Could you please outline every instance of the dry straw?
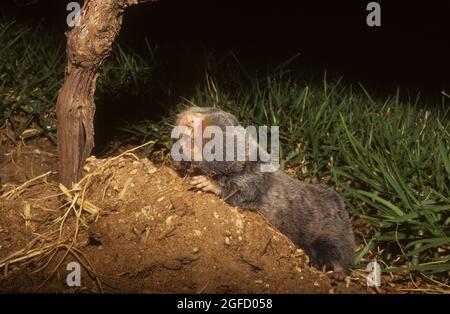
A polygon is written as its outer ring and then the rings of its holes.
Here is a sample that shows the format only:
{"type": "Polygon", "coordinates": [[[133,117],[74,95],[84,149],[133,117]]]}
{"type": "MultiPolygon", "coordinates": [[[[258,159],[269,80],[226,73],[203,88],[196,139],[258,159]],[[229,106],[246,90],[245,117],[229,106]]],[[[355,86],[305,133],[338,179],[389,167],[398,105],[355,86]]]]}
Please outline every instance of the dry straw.
{"type": "MultiPolygon", "coordinates": [[[[86,269],[88,273],[96,282],[100,292],[103,292],[102,284],[100,279],[101,275],[97,273],[90,262],[77,246],[77,239],[81,225],[86,225],[85,220],[86,216],[97,219],[102,209],[88,200],[87,195],[95,179],[104,174],[106,169],[111,169],[114,164],[125,158],[140,159],[133,152],[155,142],[149,141],[141,145],[128,150],[115,157],[100,161],[97,168],[91,173],[86,174],[83,178],[70,189],[61,184],[56,184],[61,193],[43,197],[43,199],[54,198],[64,196],[65,200],[64,204],[58,209],[61,214],[50,223],[45,232],[36,235],[25,247],[12,253],[8,256],[0,260],[0,269],[6,279],[11,265],[20,265],[25,266],[33,263],[38,266],[32,273],[40,272],[53,266],[49,274],[39,287],[43,285],[50,280],[69,255],[73,257],[86,269]],[[69,218],[75,218],[73,226],[67,224],[69,218]]],[[[25,182],[0,196],[0,201],[12,200],[17,199],[29,188],[38,184],[55,186],[55,183],[48,182],[47,178],[53,172],[49,171],[25,182]]],[[[22,216],[27,224],[29,220],[29,203],[25,203],[22,216]]],[[[105,187],[103,194],[107,191],[105,187]]]]}

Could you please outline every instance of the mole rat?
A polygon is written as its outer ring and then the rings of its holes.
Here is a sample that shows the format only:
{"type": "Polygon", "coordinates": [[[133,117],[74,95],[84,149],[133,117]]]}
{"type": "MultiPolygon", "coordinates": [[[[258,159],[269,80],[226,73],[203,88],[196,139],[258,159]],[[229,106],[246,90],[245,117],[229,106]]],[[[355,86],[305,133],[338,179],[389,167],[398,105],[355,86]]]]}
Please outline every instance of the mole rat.
{"type": "MultiPolygon", "coordinates": [[[[199,175],[193,177],[191,183],[193,187],[201,191],[213,193],[224,199],[226,203],[243,209],[259,211],[267,220],[307,253],[313,266],[320,268],[324,266],[333,269],[333,276],[339,280],[343,280],[349,273],[352,267],[355,242],[350,220],[343,201],[339,195],[331,188],[320,184],[308,184],[300,181],[279,170],[268,172],[262,172],[260,167],[263,161],[257,159],[253,161],[247,160],[241,161],[194,160],[190,159],[181,163],[199,175]]],[[[208,126],[214,126],[221,129],[225,139],[228,126],[242,126],[234,115],[216,108],[202,107],[192,107],[178,114],[177,126],[182,126],[190,136],[194,127],[194,121],[201,121],[202,131],[208,126]]],[[[190,156],[193,157],[195,151],[204,146],[204,139],[193,146],[190,156]]],[[[191,136],[188,141],[194,142],[191,136]]]]}

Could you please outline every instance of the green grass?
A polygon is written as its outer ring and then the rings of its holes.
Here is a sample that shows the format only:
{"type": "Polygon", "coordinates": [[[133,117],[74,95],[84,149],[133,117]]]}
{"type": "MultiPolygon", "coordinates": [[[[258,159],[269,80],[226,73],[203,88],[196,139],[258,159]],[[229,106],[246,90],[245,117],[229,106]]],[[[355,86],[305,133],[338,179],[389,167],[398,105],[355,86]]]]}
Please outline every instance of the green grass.
{"type": "MultiPolygon", "coordinates": [[[[443,98],[442,104],[429,108],[417,98],[414,102],[402,101],[399,93],[383,100],[375,99],[361,86],[354,87],[342,84],[339,80],[328,82],[325,77],[320,87],[316,84],[300,84],[278,73],[261,79],[250,78],[230,87],[230,80],[224,79],[224,87],[208,75],[206,84],[198,87],[194,95],[186,102],[202,106],[220,107],[235,114],[246,125],[278,125],[280,129],[282,167],[297,168],[299,179],[331,176],[331,181],[344,196],[352,213],[370,224],[374,231],[364,247],[355,255],[355,265],[374,257],[375,248],[380,247],[383,251],[376,257],[387,265],[386,271],[418,271],[444,274],[450,270],[450,131],[449,99],[443,98]]],[[[170,123],[156,125],[148,120],[128,127],[128,131],[134,135],[157,140],[170,148],[170,123]]]]}
{"type": "MultiPolygon", "coordinates": [[[[65,48],[63,44],[56,39],[62,35],[53,33],[39,27],[35,28],[0,19],[0,127],[8,121],[17,139],[22,137],[24,131],[28,129],[34,129],[33,136],[46,136],[55,143],[56,121],[55,108],[58,92],[63,82],[66,63],[65,48]]],[[[97,95],[119,95],[125,91],[130,95],[140,95],[146,92],[153,73],[152,69],[153,54],[148,62],[136,54],[129,51],[125,52],[120,46],[116,45],[110,58],[103,68],[103,73],[97,85],[97,95]]],[[[150,48],[148,52],[153,53],[150,48]]]]}
{"type": "MultiPolygon", "coordinates": [[[[352,213],[371,225],[373,231],[366,244],[356,255],[354,264],[364,266],[364,261],[375,256],[387,265],[389,271],[411,271],[439,273],[445,278],[450,270],[450,134],[449,96],[444,93],[441,105],[431,106],[420,99],[404,100],[399,92],[391,97],[375,97],[361,86],[352,86],[337,80],[327,80],[325,76],[321,83],[299,83],[283,72],[288,64],[267,75],[256,77],[239,68],[232,77],[222,74],[220,65],[212,63],[205,81],[191,95],[184,95],[190,102],[203,106],[217,106],[236,114],[245,125],[278,125],[280,129],[282,167],[297,169],[298,179],[331,177],[331,183],[344,195],[352,213]]],[[[0,121],[2,125],[7,121],[11,122],[18,137],[26,128],[38,129],[37,136],[55,137],[55,105],[58,90],[62,83],[65,63],[64,48],[49,36],[35,35],[30,28],[0,20],[0,121]]],[[[127,93],[147,96],[147,89],[154,74],[155,60],[146,61],[139,56],[116,47],[110,62],[106,66],[99,82],[97,97],[127,93]]],[[[131,136],[142,140],[155,139],[157,143],[154,148],[170,148],[170,129],[177,108],[169,108],[170,119],[150,122],[145,120],[122,127],[131,136]]]]}
{"type": "Polygon", "coordinates": [[[50,34],[42,33],[39,37],[34,35],[32,28],[0,20],[0,72],[0,122],[3,126],[5,121],[9,121],[16,135],[21,135],[25,129],[32,128],[39,130],[36,135],[46,135],[53,140],[55,128],[54,117],[54,106],[56,102],[57,92],[61,85],[64,73],[64,51],[62,45],[57,45],[50,34]]]}
{"type": "Polygon", "coordinates": [[[344,195],[353,214],[360,217],[372,225],[374,232],[372,237],[367,240],[367,245],[356,255],[355,264],[359,264],[368,252],[378,246],[385,250],[378,257],[390,266],[389,271],[418,270],[432,272],[446,272],[450,271],[450,126],[448,100],[443,99],[443,104],[430,109],[418,100],[414,103],[402,101],[399,93],[384,100],[374,100],[362,86],[355,87],[341,84],[339,80],[330,83],[324,78],[322,86],[301,84],[279,75],[265,77],[261,80],[251,79],[248,83],[224,91],[218,83],[214,83],[215,89],[200,87],[190,101],[203,106],[219,106],[234,113],[249,125],[280,125],[281,155],[282,166],[298,168],[298,178],[331,176],[332,182],[344,195]]]}

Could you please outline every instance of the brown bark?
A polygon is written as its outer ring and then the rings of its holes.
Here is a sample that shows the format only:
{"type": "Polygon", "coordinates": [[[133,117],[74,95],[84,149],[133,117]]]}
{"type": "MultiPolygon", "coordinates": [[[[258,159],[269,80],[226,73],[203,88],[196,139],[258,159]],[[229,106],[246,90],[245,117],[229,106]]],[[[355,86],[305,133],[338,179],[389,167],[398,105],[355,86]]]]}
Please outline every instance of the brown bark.
{"type": "Polygon", "coordinates": [[[81,12],[81,24],[71,29],[67,34],[67,64],[65,81],[59,93],[56,106],[58,122],[57,128],[59,163],[59,181],[69,187],[82,176],[82,171],[85,160],[90,154],[94,145],[94,131],[93,122],[95,111],[94,95],[98,76],[102,65],[111,52],[112,44],[120,30],[124,9],[132,4],[136,4],[139,0],[86,0],[81,12]]]}

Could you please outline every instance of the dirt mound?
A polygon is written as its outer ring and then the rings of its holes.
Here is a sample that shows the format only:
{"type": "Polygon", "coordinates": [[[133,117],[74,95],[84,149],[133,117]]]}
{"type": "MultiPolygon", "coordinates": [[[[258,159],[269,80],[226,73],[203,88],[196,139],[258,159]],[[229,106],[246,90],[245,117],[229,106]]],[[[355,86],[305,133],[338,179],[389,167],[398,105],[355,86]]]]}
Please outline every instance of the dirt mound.
{"type": "Polygon", "coordinates": [[[189,190],[188,178],[179,177],[171,168],[164,166],[157,167],[147,159],[141,159],[129,151],[116,157],[104,159],[89,158],[85,167],[86,175],[72,191],[55,183],[56,156],[54,147],[39,143],[41,148],[18,146],[3,151],[0,159],[2,187],[0,205],[0,291],[83,292],[148,292],[225,293],[295,293],[364,292],[363,287],[354,281],[347,287],[345,283],[333,283],[329,275],[309,267],[307,256],[256,212],[245,211],[229,206],[215,196],[189,190]],[[75,260],[82,265],[81,287],[70,288],[66,285],[67,263],[75,260]]]}

